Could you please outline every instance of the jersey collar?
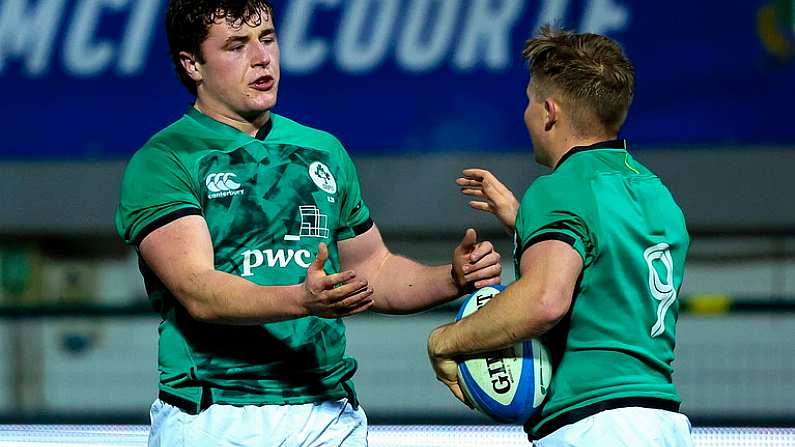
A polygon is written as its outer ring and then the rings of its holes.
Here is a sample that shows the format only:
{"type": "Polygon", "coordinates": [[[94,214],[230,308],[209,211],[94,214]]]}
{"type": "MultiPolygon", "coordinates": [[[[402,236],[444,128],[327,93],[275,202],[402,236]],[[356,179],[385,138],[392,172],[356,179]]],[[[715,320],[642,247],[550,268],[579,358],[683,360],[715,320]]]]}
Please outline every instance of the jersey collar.
{"type": "Polygon", "coordinates": [[[561,157],[554,169],[557,170],[563,163],[565,161],[573,155],[580,152],[599,149],[620,149],[627,150],[628,147],[626,139],[616,139],[614,140],[603,141],[587,146],[576,146],[572,148],[561,157]]]}
{"type": "Polygon", "coordinates": [[[270,119],[266,122],[264,126],[259,129],[255,136],[256,140],[264,141],[270,133],[273,127],[273,113],[270,114],[270,119]]]}
{"type": "Polygon", "coordinates": [[[257,140],[264,141],[273,128],[273,112],[267,123],[261,128],[260,128],[255,137],[253,137],[229,125],[220,122],[203,113],[192,106],[191,106],[185,114],[204,126],[231,137],[236,138],[243,135],[249,138],[256,138],[257,140]]]}

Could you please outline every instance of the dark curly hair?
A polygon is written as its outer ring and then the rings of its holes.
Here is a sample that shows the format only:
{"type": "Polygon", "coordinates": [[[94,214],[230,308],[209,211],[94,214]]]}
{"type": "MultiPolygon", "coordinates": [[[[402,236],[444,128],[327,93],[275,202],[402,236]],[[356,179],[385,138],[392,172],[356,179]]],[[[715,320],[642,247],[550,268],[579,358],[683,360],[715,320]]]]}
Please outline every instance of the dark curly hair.
{"type": "Polygon", "coordinates": [[[201,50],[201,45],[208,36],[210,27],[216,22],[225,19],[229,23],[241,22],[253,26],[258,26],[262,20],[263,11],[272,18],[274,13],[270,0],[169,0],[166,16],[166,30],[169,46],[169,52],[177,74],[180,80],[195,97],[197,93],[197,88],[195,83],[188,75],[180,62],[179,53],[185,51],[195,56],[199,62],[204,62],[201,50]]]}

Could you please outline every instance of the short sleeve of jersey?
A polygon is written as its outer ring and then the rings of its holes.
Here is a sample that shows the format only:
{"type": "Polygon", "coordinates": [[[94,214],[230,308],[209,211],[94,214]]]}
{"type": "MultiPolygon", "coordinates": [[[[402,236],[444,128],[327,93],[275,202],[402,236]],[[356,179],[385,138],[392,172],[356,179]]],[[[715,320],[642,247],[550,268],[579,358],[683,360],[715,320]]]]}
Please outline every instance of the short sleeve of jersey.
{"type": "Polygon", "coordinates": [[[341,168],[345,176],[345,187],[340,219],[340,227],[338,235],[339,240],[349,239],[363,233],[371,228],[373,224],[370,215],[370,211],[362,197],[361,189],[356,168],[348,153],[338,141],[338,153],[341,168]]]}
{"type": "Polygon", "coordinates": [[[196,190],[189,173],[174,153],[155,146],[145,146],[134,155],[127,166],[123,176],[120,194],[120,200],[115,217],[116,230],[126,244],[138,245],[145,236],[156,228],[185,215],[201,214],[201,207],[196,190]]]}
{"type": "Polygon", "coordinates": [[[594,253],[594,243],[585,218],[587,206],[584,201],[588,199],[574,191],[564,189],[567,185],[554,179],[542,177],[534,182],[526,192],[521,202],[516,221],[516,246],[517,263],[525,249],[538,242],[552,239],[564,241],[573,247],[579,254],[586,265],[590,262],[594,253]]]}

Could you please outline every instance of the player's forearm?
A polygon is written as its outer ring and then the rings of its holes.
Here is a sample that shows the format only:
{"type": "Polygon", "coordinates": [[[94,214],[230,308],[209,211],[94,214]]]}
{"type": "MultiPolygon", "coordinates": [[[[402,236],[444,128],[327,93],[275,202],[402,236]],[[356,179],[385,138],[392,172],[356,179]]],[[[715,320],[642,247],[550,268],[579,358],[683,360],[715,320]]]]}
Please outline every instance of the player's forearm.
{"type": "Polygon", "coordinates": [[[427,266],[408,259],[404,257],[390,254],[379,271],[374,276],[372,281],[374,290],[375,310],[382,313],[395,314],[407,314],[421,311],[452,300],[460,296],[460,292],[454,283],[451,274],[451,265],[435,266],[427,266]]]}
{"type": "Polygon", "coordinates": [[[172,285],[171,290],[195,320],[213,323],[233,325],[252,325],[298,318],[306,315],[306,311],[301,305],[302,286],[260,286],[237,276],[214,270],[210,270],[191,274],[178,284],[172,285]]]}
{"type": "Polygon", "coordinates": [[[547,299],[544,291],[531,287],[510,287],[502,292],[481,309],[456,323],[444,326],[434,333],[430,348],[434,355],[451,358],[506,348],[518,342],[539,336],[551,329],[560,319],[560,315],[550,311],[551,307],[546,305],[547,299]]]}

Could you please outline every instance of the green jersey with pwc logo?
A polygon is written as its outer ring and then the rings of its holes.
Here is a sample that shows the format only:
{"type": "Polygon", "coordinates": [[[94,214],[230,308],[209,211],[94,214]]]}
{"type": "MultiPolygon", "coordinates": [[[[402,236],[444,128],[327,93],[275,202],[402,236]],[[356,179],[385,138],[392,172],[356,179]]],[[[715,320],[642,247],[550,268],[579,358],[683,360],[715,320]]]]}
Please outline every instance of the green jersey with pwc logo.
{"type": "MultiPolygon", "coordinates": [[[[206,220],[213,244],[215,268],[261,285],[292,285],[301,283],[321,241],[328,245],[330,255],[324,270],[329,274],[341,271],[336,242],[361,234],[372,226],[368,209],[362,199],[357,174],[349,155],[335,137],[272,113],[270,122],[254,137],[221,123],[191,108],[181,119],[157,134],[135,153],[125,170],[116,217],[116,229],[127,244],[137,246],[149,233],[181,217],[198,214],[206,220]]],[[[310,317],[253,326],[231,326],[196,322],[141,259],[140,264],[150,302],[163,318],[159,328],[159,362],[160,390],[198,407],[205,402],[235,405],[294,404],[341,398],[351,393],[350,380],[356,368],[355,360],[345,355],[346,340],[343,320],[310,317]]]]}

